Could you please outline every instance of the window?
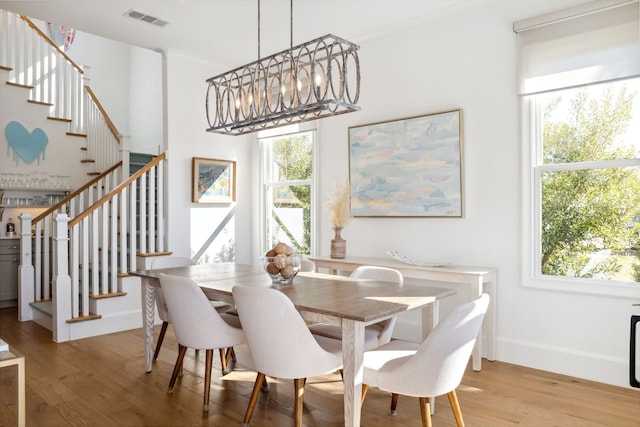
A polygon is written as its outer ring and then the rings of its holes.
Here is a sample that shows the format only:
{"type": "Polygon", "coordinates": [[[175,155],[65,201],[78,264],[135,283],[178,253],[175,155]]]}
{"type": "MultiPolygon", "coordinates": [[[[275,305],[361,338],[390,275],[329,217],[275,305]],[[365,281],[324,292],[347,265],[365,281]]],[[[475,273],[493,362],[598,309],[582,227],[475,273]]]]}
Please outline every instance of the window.
{"type": "Polygon", "coordinates": [[[315,131],[305,131],[259,139],[262,148],[263,168],[263,188],[262,221],[264,225],[264,241],[262,249],[265,251],[279,242],[283,242],[296,249],[299,254],[311,254],[313,246],[314,202],[314,187],[313,183],[314,173],[314,149],[315,131]]]}
{"type": "Polygon", "coordinates": [[[525,221],[525,247],[526,283],[559,287],[560,283],[588,291],[616,285],[637,287],[640,280],[640,120],[640,44],[637,2],[599,10],[582,11],[573,17],[571,11],[555,13],[553,22],[545,22],[545,16],[513,24],[519,39],[520,93],[523,105],[523,144],[530,147],[523,156],[525,212],[529,213],[525,221]]]}

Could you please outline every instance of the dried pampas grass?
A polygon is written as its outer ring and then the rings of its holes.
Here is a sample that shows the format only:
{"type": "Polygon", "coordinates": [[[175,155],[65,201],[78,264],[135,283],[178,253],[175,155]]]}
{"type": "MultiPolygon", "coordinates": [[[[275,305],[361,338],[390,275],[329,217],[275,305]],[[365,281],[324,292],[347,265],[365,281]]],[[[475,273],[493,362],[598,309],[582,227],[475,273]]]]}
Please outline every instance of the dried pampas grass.
{"type": "Polygon", "coordinates": [[[327,205],[327,209],[330,223],[334,229],[344,227],[350,219],[350,186],[347,178],[341,185],[334,181],[334,187],[332,196],[327,205]]]}

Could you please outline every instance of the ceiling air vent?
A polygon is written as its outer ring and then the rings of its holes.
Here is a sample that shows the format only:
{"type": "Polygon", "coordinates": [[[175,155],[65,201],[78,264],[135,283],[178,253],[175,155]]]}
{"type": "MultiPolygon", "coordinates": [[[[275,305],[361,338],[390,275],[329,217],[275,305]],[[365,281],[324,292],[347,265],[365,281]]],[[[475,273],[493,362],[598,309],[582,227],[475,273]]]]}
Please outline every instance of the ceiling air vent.
{"type": "Polygon", "coordinates": [[[132,9],[131,9],[125,13],[124,16],[127,16],[137,20],[143,21],[160,27],[164,27],[170,23],[160,19],[140,12],[132,9]]]}

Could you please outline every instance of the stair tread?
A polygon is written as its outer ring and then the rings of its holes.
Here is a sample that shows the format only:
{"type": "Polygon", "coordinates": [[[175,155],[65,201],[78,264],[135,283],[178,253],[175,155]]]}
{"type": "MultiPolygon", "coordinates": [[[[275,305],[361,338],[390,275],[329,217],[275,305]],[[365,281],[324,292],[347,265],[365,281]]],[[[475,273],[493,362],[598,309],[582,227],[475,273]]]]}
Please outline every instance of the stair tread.
{"type": "Polygon", "coordinates": [[[29,85],[19,84],[20,83],[11,82],[7,81],[6,84],[11,86],[28,89],[30,90],[33,89],[33,86],[29,85]]]}
{"type": "Polygon", "coordinates": [[[54,104],[46,102],[34,100],[29,99],[27,102],[33,104],[40,105],[44,106],[49,107],[53,106],[54,104]]]}
{"type": "Polygon", "coordinates": [[[128,294],[125,292],[112,292],[114,293],[102,294],[91,294],[88,296],[92,299],[104,299],[125,296],[128,294]]]}
{"type": "Polygon", "coordinates": [[[66,135],[70,136],[81,137],[86,138],[87,136],[86,134],[71,132],[66,132],[66,135]]]}
{"type": "Polygon", "coordinates": [[[66,323],[74,323],[83,321],[101,319],[102,317],[101,315],[97,314],[90,313],[89,315],[83,316],[74,317],[74,318],[66,320],[66,323]]]}
{"type": "Polygon", "coordinates": [[[52,301],[50,300],[42,300],[44,301],[31,302],[30,305],[32,308],[49,315],[52,315],[52,301]]]}
{"type": "MultiPolygon", "coordinates": [[[[71,123],[72,121],[72,119],[65,118],[59,117],[54,117],[50,116],[46,118],[49,120],[56,121],[58,121],[67,123],[71,123]]],[[[49,105],[54,105],[52,104],[47,104],[49,105]]],[[[44,103],[42,104],[46,104],[47,103],[44,103]]]]}

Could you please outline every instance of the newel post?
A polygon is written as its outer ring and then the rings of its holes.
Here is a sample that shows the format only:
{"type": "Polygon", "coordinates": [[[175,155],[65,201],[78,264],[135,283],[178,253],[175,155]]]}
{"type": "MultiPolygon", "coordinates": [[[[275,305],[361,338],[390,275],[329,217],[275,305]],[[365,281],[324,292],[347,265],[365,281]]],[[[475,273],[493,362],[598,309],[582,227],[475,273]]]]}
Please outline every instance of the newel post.
{"type": "Polygon", "coordinates": [[[20,321],[27,321],[33,319],[33,312],[30,303],[34,301],[35,295],[34,268],[32,262],[32,235],[31,228],[33,215],[25,212],[19,216],[21,222],[20,233],[20,261],[18,271],[18,317],[20,321]]]}
{"type": "Polygon", "coordinates": [[[128,134],[120,134],[119,156],[122,163],[121,174],[123,175],[119,178],[123,181],[130,176],[130,153],[131,151],[130,146],[130,142],[131,136],[128,134]]]}
{"type": "Polygon", "coordinates": [[[53,340],[56,342],[70,341],[70,329],[66,320],[73,318],[72,307],[72,293],[71,279],[68,273],[69,256],[68,249],[68,223],[70,219],[66,214],[60,213],[55,216],[54,221],[54,249],[55,256],[53,260],[56,272],[53,278],[53,299],[52,303],[53,329],[53,340]]]}

